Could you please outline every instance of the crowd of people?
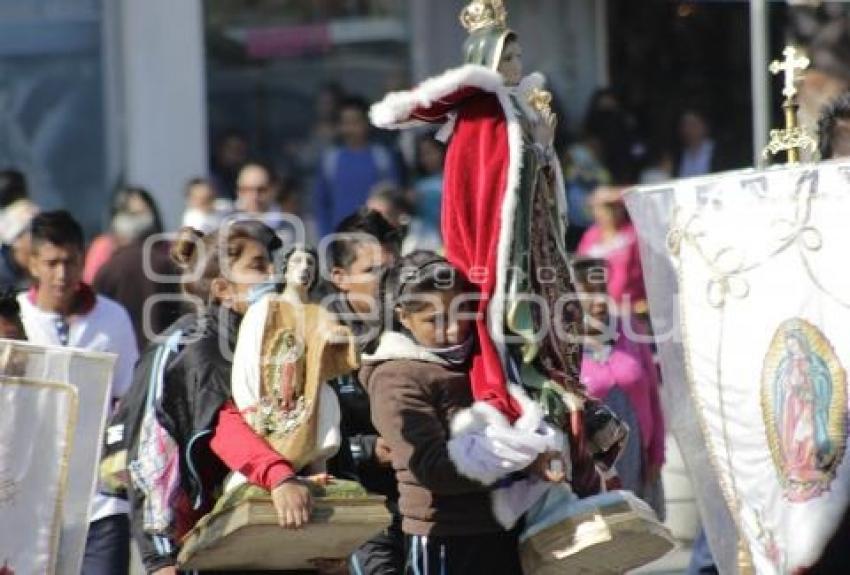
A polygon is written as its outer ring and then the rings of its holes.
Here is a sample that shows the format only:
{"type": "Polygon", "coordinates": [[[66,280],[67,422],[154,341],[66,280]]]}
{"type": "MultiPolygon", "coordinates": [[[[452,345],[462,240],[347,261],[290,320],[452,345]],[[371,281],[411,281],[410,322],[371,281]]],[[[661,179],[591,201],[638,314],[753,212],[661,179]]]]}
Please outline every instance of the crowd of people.
{"type": "MultiPolygon", "coordinates": [[[[87,242],[80,226],[68,211],[41,211],[31,198],[24,174],[11,168],[0,172],[0,336],[41,344],[113,352],[118,358],[112,383],[113,419],[125,425],[130,459],[157,462],[173,457],[181,470],[179,484],[166,500],[143,481],[158,470],[134,467],[124,491],[99,491],[93,504],[83,571],[87,575],[127,573],[132,538],[149,573],[174,574],[181,537],[212,507],[222,486],[233,476],[269,492],[282,528],[301,528],[310,521],[310,481],[352,480],[385,497],[393,522],[342,562],[321,565],[322,571],[381,574],[419,572],[420,564],[450,565],[453,573],[519,573],[515,531],[497,523],[490,505],[491,484],[466,475],[449,452],[449,430],[454,415],[472,404],[476,371],[468,366],[482,336],[463,314],[449,314],[479,289],[456,263],[440,255],[447,240],[445,215],[441,226],[446,148],[430,130],[395,137],[371,131],[368,103],[329,85],[319,95],[314,129],[283,164],[291,168],[282,176],[273,163],[251,158],[248,142],[237,131],[224,136],[215,148],[211,173],[187,181],[181,232],[166,235],[159,208],[146,189],[122,186],[111,200],[108,229],[87,242]],[[249,418],[251,390],[259,389],[261,378],[249,365],[265,352],[263,332],[274,312],[268,297],[280,293],[292,309],[317,305],[316,315],[351,334],[358,367],[334,373],[313,392],[337,406],[339,440],[297,462],[284,456],[255,418],[249,418]],[[144,408],[152,372],[162,374],[161,421],[150,421],[144,408]],[[167,429],[174,446],[164,448],[147,437],[158,425],[167,429]],[[153,535],[150,522],[171,525],[172,536],[153,535]],[[326,254],[309,247],[333,233],[326,254]]],[[[575,254],[573,280],[582,302],[584,349],[580,358],[581,382],[592,400],[602,402],[631,430],[616,466],[618,484],[640,496],[663,518],[664,497],[659,475],[665,460],[665,429],[659,393],[661,383],[652,347],[622,336],[626,321],[650,332],[637,237],[621,195],[629,185],[707,174],[727,167],[705,116],[694,108],[682,111],[677,150],[643,143],[615,93],[605,89],[594,97],[580,134],[551,157],[547,146],[539,146],[544,167],[563,166],[564,192],[571,226],[565,238],[554,238],[575,254]]],[[[847,150],[850,99],[843,98],[824,114],[821,143],[826,159],[847,150]]],[[[552,482],[560,474],[549,453],[541,453],[522,473],[552,482]]],[[[277,399],[294,408],[295,395],[277,399]]]]}

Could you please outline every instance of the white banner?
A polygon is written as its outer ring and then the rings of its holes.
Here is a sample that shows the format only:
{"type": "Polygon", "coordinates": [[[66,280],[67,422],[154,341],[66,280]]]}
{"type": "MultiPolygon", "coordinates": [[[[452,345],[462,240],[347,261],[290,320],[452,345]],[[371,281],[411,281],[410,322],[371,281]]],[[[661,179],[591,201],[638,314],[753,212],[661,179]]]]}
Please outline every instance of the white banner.
{"type": "MultiPolygon", "coordinates": [[[[91,502],[97,486],[97,473],[107,412],[109,408],[109,391],[115,360],[115,355],[71,348],[38,346],[22,342],[0,340],[0,381],[22,379],[45,382],[60,382],[71,386],[78,399],[79,410],[72,429],[72,438],[61,510],[61,525],[55,573],[59,575],[80,575],[89,521],[91,502]]],[[[22,414],[17,425],[0,428],[0,448],[9,442],[26,441],[31,431],[22,414]]],[[[0,542],[5,543],[7,530],[14,530],[19,522],[17,516],[9,516],[0,508],[0,542]]],[[[19,573],[54,573],[46,570],[15,570],[19,573]]],[[[3,423],[7,414],[18,408],[10,406],[7,411],[4,404],[3,423]]],[[[45,418],[51,417],[50,406],[38,406],[44,408],[45,418]]],[[[13,458],[11,464],[13,471],[18,463],[13,458]]],[[[0,569],[4,559],[0,553],[0,569]]]]}
{"type": "MultiPolygon", "coordinates": [[[[695,481],[710,491],[719,485],[728,509],[727,517],[700,492],[702,510],[718,512],[706,524],[724,572],[733,572],[736,559],[721,530],[737,526],[758,574],[787,573],[816,562],[850,502],[850,466],[845,455],[848,426],[847,366],[850,361],[850,270],[845,263],[850,239],[850,165],[831,163],[817,166],[735,173],[677,182],[668,187],[634,190],[627,195],[628,206],[639,232],[653,320],[661,340],[660,351],[668,399],[695,416],[690,428],[684,424],[686,448],[698,449],[700,439],[717,484],[695,481]]],[[[692,455],[691,472],[699,471],[701,455],[692,455]]]]}
{"type": "Polygon", "coordinates": [[[74,387],[66,383],[28,380],[2,376],[0,380],[0,436],[0,547],[0,563],[7,573],[21,574],[52,573],[57,564],[62,520],[62,509],[66,491],[73,436],[78,412],[77,394],[74,387]]]}

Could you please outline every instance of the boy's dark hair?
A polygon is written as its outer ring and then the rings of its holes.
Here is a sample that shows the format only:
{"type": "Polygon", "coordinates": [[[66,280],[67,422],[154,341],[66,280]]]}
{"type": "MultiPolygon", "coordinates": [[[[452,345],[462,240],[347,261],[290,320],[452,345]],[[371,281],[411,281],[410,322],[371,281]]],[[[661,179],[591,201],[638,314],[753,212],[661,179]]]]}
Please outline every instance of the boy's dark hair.
{"type": "Polygon", "coordinates": [[[341,101],[338,109],[340,114],[347,110],[357,110],[366,118],[368,118],[370,107],[368,102],[365,98],[358,96],[347,96],[341,101]]]}
{"type": "Polygon", "coordinates": [[[822,160],[832,159],[834,143],[837,135],[837,128],[846,133],[850,138],[850,92],[846,92],[834,99],[822,109],[818,122],[818,127],[819,149],[822,160]]]}
{"type": "Polygon", "coordinates": [[[455,291],[465,293],[474,291],[471,283],[443,257],[429,251],[417,250],[401,259],[395,266],[385,272],[381,282],[379,298],[383,305],[383,315],[393,315],[393,330],[399,327],[394,311],[397,307],[412,312],[416,312],[423,308],[428,302],[422,295],[438,292],[455,291]]]}
{"type": "Polygon", "coordinates": [[[83,252],[85,247],[83,230],[79,224],[67,210],[57,210],[55,211],[43,212],[35,217],[32,221],[30,229],[32,250],[36,250],[42,243],[50,243],[57,246],[72,246],[83,252]]]}
{"type": "Polygon", "coordinates": [[[348,269],[356,259],[357,247],[365,240],[364,236],[370,236],[381,245],[398,252],[400,248],[401,239],[399,230],[387,221],[379,212],[363,208],[357,212],[345,218],[337,227],[335,231],[336,237],[330,244],[329,253],[331,267],[348,269]]]}
{"type": "Polygon", "coordinates": [[[5,169],[0,172],[0,209],[4,209],[16,201],[28,197],[28,188],[26,179],[23,173],[15,169],[5,169]]]}

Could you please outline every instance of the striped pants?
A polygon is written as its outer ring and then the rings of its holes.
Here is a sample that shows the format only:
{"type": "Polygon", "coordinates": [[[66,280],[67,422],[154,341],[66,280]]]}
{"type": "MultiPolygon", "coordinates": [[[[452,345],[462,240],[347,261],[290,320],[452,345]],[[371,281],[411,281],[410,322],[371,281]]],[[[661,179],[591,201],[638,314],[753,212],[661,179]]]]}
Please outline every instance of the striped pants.
{"type": "Polygon", "coordinates": [[[501,532],[491,534],[443,537],[433,536],[407,536],[408,549],[405,575],[522,575],[516,533],[501,532]]]}

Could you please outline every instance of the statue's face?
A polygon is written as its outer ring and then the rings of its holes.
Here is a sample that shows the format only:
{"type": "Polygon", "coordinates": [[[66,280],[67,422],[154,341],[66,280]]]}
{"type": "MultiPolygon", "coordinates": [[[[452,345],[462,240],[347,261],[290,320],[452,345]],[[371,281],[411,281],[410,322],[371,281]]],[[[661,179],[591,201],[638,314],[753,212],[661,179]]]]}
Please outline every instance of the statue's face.
{"type": "Polygon", "coordinates": [[[285,280],[287,285],[306,287],[310,286],[314,281],[316,273],[316,263],[313,255],[308,252],[298,250],[291,255],[287,263],[286,275],[285,280]]]}
{"type": "Polygon", "coordinates": [[[502,75],[505,80],[505,84],[509,86],[515,86],[519,84],[523,75],[523,57],[522,48],[517,40],[510,40],[505,44],[498,67],[498,72],[502,75]]]}

